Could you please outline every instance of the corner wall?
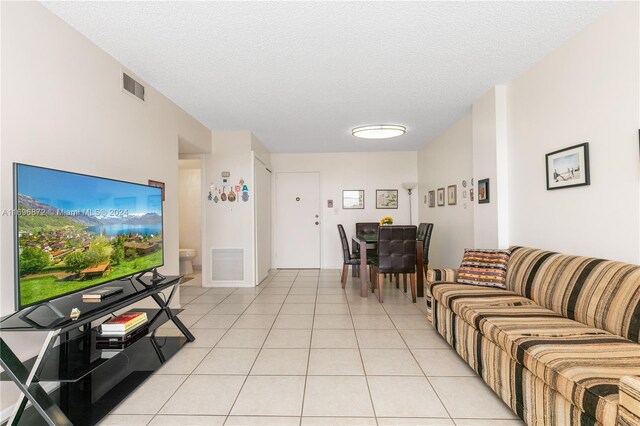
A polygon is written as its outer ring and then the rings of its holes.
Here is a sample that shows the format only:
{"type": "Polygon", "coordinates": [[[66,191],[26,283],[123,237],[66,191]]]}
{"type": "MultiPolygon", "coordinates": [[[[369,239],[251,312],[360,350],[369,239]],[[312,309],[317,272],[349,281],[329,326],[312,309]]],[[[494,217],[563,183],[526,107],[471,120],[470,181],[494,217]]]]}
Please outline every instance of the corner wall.
{"type": "Polygon", "coordinates": [[[636,2],[620,3],[600,19],[510,83],[508,87],[510,215],[510,243],[556,250],[567,253],[600,257],[636,263],[640,263],[639,155],[640,77],[639,38],[640,4],[636,2]],[[545,177],[545,153],[589,141],[591,185],[587,186],[547,191],[545,177]]]}
{"type": "MultiPolygon", "coordinates": [[[[407,192],[402,186],[402,182],[417,182],[417,158],[415,151],[399,152],[333,153],[298,154],[272,154],[271,158],[274,174],[278,172],[320,172],[321,228],[321,268],[340,269],[343,263],[340,241],[336,224],[342,223],[349,239],[355,231],[355,223],[378,221],[384,216],[392,216],[396,224],[409,224],[409,201],[407,192]],[[365,189],[365,210],[342,210],[342,189],[365,189]],[[375,189],[398,189],[399,206],[397,210],[376,209],[375,189]],[[334,208],[327,208],[327,202],[330,198],[334,201],[334,208]]],[[[417,223],[418,212],[417,191],[412,194],[413,225],[417,223]]],[[[274,244],[278,236],[274,234],[274,244]]]]}
{"type": "MultiPolygon", "coordinates": [[[[147,184],[148,178],[166,183],[166,198],[164,208],[165,274],[178,274],[178,138],[199,146],[209,146],[210,131],[150,86],[146,85],[147,102],[143,103],[121,90],[121,73],[122,65],[37,2],[1,2],[1,71],[0,210],[13,209],[12,162],[20,162],[147,184]]],[[[0,218],[0,316],[14,312],[13,218],[7,215],[0,218]]],[[[3,335],[23,359],[36,354],[41,336],[12,333],[3,335]]],[[[17,394],[13,384],[2,382],[0,410],[14,403],[17,394]]]]}
{"type": "Polygon", "coordinates": [[[471,180],[473,176],[472,114],[468,112],[459,120],[442,134],[419,151],[418,156],[419,221],[434,224],[429,253],[429,262],[432,267],[443,268],[458,268],[464,249],[474,246],[474,203],[470,201],[471,180]],[[428,192],[443,188],[447,189],[448,185],[457,185],[457,204],[452,206],[445,202],[445,206],[428,207],[428,192]],[[468,183],[466,189],[462,185],[463,179],[468,183]]]}
{"type": "Polygon", "coordinates": [[[255,185],[253,165],[253,153],[268,164],[272,155],[250,131],[236,131],[234,132],[211,132],[211,154],[189,156],[203,159],[202,186],[202,193],[204,232],[202,242],[202,276],[203,286],[235,286],[248,287],[257,285],[255,278],[255,234],[254,225],[256,216],[255,209],[255,185]],[[243,281],[212,281],[211,250],[222,248],[244,249],[244,268],[243,281]],[[220,194],[215,189],[222,190],[222,172],[230,172],[229,183],[226,187],[227,194],[231,185],[236,186],[242,178],[248,188],[249,198],[247,202],[240,199],[241,193],[237,194],[236,202],[220,201],[220,194]],[[218,202],[207,200],[210,189],[213,197],[218,196],[218,202]]]}
{"type": "MultiPolygon", "coordinates": [[[[496,86],[474,103],[471,122],[476,199],[474,205],[473,246],[481,248],[504,248],[510,245],[522,245],[568,253],[640,263],[640,159],[638,132],[640,125],[640,5],[636,2],[619,3],[599,19],[505,86],[496,86]],[[546,187],[545,153],[589,141],[591,185],[548,191],[546,187]],[[477,204],[477,179],[491,177],[490,204],[477,204]]],[[[444,142],[459,131],[459,121],[420,152],[420,191],[446,185],[436,182],[443,176],[454,178],[460,153],[459,140],[444,142]],[[438,164],[448,164],[446,171],[438,164]]],[[[432,267],[456,266],[463,253],[448,252],[437,242],[432,251],[432,267]]],[[[466,218],[456,218],[450,234],[454,240],[467,229],[466,218]]],[[[421,220],[430,221],[431,209],[421,209],[421,220]]],[[[437,206],[433,215],[440,221],[437,206]]]]}

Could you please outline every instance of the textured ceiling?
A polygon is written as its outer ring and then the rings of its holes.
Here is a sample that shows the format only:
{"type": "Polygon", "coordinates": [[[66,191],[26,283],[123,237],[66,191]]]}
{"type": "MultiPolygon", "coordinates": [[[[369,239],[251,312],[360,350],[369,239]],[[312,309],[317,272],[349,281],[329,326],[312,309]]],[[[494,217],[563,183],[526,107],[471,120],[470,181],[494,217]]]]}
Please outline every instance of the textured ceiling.
{"type": "Polygon", "coordinates": [[[47,2],[43,4],[212,130],[251,130],[273,152],[306,152],[416,150],[439,134],[467,111],[472,102],[494,85],[508,82],[606,11],[612,3],[592,2],[47,2]],[[406,135],[383,141],[360,140],[349,135],[351,127],[383,123],[406,125],[406,135]]]}

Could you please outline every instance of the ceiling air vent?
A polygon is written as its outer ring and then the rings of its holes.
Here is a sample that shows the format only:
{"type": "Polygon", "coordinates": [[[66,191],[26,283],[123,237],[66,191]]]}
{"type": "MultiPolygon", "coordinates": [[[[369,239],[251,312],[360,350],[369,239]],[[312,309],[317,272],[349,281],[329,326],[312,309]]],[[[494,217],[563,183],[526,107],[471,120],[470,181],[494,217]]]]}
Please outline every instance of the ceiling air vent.
{"type": "Polygon", "coordinates": [[[125,90],[138,98],[143,101],[145,100],[145,87],[137,81],[135,80],[127,74],[123,72],[122,78],[123,88],[125,90]]]}

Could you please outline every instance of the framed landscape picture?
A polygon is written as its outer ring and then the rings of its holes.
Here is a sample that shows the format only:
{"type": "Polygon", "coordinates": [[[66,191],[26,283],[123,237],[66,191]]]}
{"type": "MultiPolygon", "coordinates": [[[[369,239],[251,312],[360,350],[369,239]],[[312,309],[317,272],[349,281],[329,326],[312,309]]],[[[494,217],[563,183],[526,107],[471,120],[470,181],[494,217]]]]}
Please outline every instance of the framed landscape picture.
{"type": "Polygon", "coordinates": [[[488,203],[490,202],[489,193],[489,179],[487,178],[488,179],[483,179],[478,181],[478,203],[481,204],[488,203]]]}
{"type": "Polygon", "coordinates": [[[546,154],[546,176],[547,190],[557,189],[571,187],[590,185],[588,143],[584,143],[546,154]]]}
{"type": "Polygon", "coordinates": [[[165,183],[163,182],[152,180],[148,180],[148,186],[160,188],[161,189],[161,193],[162,201],[165,201],[165,183]]]}
{"type": "Polygon", "coordinates": [[[433,190],[428,192],[428,206],[431,208],[435,207],[435,191],[433,190]]]}
{"type": "Polygon", "coordinates": [[[364,190],[343,190],[343,209],[364,209],[364,190]]]}
{"type": "Polygon", "coordinates": [[[398,190],[392,189],[383,189],[381,190],[376,190],[376,209],[398,209],[398,190]]]}
{"type": "Polygon", "coordinates": [[[456,205],[457,201],[457,185],[451,185],[447,187],[447,193],[448,205],[456,205]]]}
{"type": "Polygon", "coordinates": [[[437,205],[440,206],[444,206],[445,204],[445,190],[444,188],[441,188],[437,189],[437,205]]]}

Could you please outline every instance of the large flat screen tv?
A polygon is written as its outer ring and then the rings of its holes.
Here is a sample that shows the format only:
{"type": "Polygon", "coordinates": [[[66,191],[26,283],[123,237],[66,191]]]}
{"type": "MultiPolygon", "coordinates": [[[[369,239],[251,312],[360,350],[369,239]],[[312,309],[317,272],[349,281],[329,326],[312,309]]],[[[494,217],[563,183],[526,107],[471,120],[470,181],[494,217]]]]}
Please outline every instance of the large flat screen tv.
{"type": "Polygon", "coordinates": [[[101,284],[153,269],[163,265],[162,189],[145,185],[16,163],[14,167],[15,198],[14,203],[17,307],[20,309],[101,284]]]}

